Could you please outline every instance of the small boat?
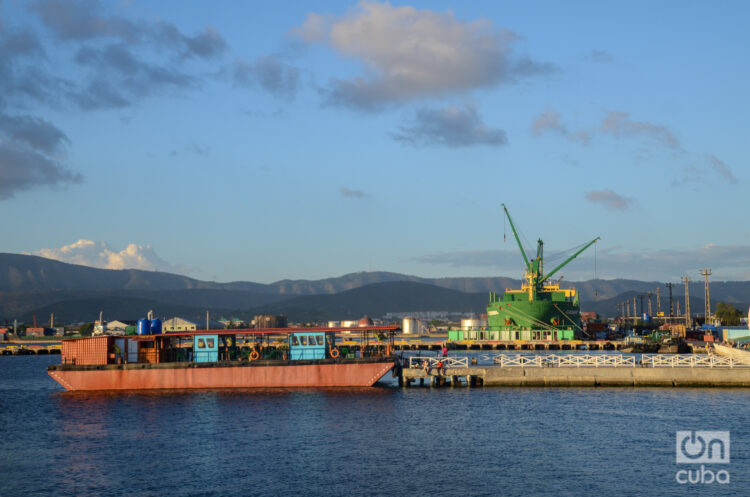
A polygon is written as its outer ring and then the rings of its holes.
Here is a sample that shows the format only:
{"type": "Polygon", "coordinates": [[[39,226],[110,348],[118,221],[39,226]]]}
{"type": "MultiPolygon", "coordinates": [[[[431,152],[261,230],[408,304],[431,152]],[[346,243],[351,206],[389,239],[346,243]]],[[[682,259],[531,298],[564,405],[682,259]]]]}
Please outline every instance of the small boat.
{"type": "Polygon", "coordinates": [[[713,347],[717,354],[726,357],[732,358],[736,362],[750,365],[750,351],[735,348],[724,345],[717,344],[713,344],[713,347]]]}

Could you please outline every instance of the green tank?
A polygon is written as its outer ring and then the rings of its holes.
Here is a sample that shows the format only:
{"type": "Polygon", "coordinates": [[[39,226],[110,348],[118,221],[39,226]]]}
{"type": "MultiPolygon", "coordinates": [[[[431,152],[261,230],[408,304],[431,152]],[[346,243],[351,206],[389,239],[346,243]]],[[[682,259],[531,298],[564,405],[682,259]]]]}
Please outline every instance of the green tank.
{"type": "Polygon", "coordinates": [[[576,330],[581,330],[579,299],[575,289],[561,289],[558,282],[554,282],[549,279],[584,251],[600,239],[598,237],[586,243],[572,255],[548,273],[544,273],[543,241],[538,239],[536,257],[530,259],[525,252],[507,208],[503,205],[504,210],[519,248],[525,264],[525,278],[520,290],[506,289],[501,299],[495,292],[490,292],[487,313],[488,318],[487,339],[494,340],[573,340],[576,330]]]}

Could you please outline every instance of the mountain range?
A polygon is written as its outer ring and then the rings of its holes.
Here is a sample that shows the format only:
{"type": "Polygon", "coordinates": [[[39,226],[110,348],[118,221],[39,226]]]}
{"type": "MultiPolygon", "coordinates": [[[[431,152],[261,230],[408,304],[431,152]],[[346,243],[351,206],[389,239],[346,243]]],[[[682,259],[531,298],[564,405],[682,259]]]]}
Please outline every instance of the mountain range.
{"type": "MultiPolygon", "coordinates": [[[[376,318],[388,312],[422,312],[433,311],[475,313],[484,312],[489,290],[501,293],[507,288],[519,288],[521,280],[505,277],[426,278],[387,272],[361,272],[318,280],[283,280],[268,284],[241,281],[225,283],[203,281],[176,274],[131,269],[109,270],[69,264],[32,255],[0,253],[0,320],[30,321],[34,314],[41,319],[52,313],[61,321],[91,321],[101,310],[112,319],[136,319],[152,309],[160,316],[205,317],[206,309],[217,315],[244,317],[265,313],[287,314],[291,321],[312,321],[334,319],[354,319],[366,314],[376,318]]],[[[604,316],[615,316],[618,302],[661,288],[661,308],[668,311],[668,292],[663,282],[650,282],[622,279],[604,280],[599,279],[577,282],[561,282],[562,287],[575,287],[579,292],[582,310],[594,311],[604,316]]],[[[750,281],[710,282],[712,307],[719,301],[732,303],[744,311],[750,301],[750,281]]],[[[691,286],[691,308],[695,314],[703,311],[703,285],[701,281],[691,286]]],[[[684,286],[674,283],[673,294],[675,300],[684,300],[684,286]]]]}

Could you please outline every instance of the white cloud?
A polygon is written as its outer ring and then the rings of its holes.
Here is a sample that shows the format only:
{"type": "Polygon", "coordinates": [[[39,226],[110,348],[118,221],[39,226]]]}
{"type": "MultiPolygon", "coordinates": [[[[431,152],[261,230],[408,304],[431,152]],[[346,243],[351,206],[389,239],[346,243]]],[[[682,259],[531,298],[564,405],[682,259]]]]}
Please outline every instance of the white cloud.
{"type": "Polygon", "coordinates": [[[477,145],[499,146],[506,145],[508,141],[505,131],[499,128],[490,128],[482,120],[477,110],[472,105],[462,107],[450,107],[438,109],[421,108],[416,110],[414,120],[410,125],[402,126],[400,132],[393,135],[396,140],[413,145],[443,145],[451,147],[461,147],[477,145]]]}
{"type": "Polygon", "coordinates": [[[593,190],[586,193],[584,198],[593,203],[597,203],[610,210],[618,210],[623,211],[629,208],[633,201],[632,199],[623,196],[607,188],[600,190],[593,190]]]}
{"type": "Polygon", "coordinates": [[[538,115],[534,120],[532,124],[532,133],[536,138],[547,132],[553,132],[564,136],[573,141],[577,141],[583,144],[588,144],[590,140],[590,136],[588,132],[581,130],[571,131],[568,126],[561,122],[561,117],[559,113],[553,110],[548,110],[543,113],[538,115]]]}
{"type": "Polygon", "coordinates": [[[555,71],[553,65],[537,63],[526,57],[516,58],[512,56],[512,45],[520,37],[511,31],[493,26],[492,21],[482,20],[469,22],[458,19],[449,11],[418,10],[412,7],[394,7],[388,4],[362,2],[342,17],[324,16],[312,13],[302,25],[292,30],[292,34],[306,42],[326,44],[345,57],[361,60],[366,67],[364,75],[346,80],[334,79],[326,92],[329,103],[373,110],[392,103],[485,87],[491,87],[523,77],[555,71]]]}
{"type": "Polygon", "coordinates": [[[629,137],[635,137],[639,136],[651,139],[656,143],[672,149],[681,149],[681,143],[668,127],[643,121],[635,121],[630,119],[628,113],[619,111],[608,111],[601,125],[601,131],[604,133],[609,133],[618,139],[620,136],[629,137]]]}
{"type": "Polygon", "coordinates": [[[32,253],[39,256],[68,263],[104,269],[135,269],[170,272],[179,272],[178,268],[168,263],[158,256],[150,245],[143,246],[131,243],[124,250],[118,251],[103,241],[97,242],[86,239],[81,239],[76,242],[59,248],[45,248],[32,253]]]}

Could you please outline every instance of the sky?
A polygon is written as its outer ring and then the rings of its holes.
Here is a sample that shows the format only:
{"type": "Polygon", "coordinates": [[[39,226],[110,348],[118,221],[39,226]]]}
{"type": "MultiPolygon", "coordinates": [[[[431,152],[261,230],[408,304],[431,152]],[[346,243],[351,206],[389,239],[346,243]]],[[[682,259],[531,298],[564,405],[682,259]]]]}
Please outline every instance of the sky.
{"type": "Polygon", "coordinates": [[[531,251],[542,237],[549,271],[569,250],[597,237],[602,239],[561,272],[567,280],[610,278],[675,281],[709,267],[715,280],[750,280],[750,201],[747,197],[750,66],[747,62],[749,2],[585,2],[249,2],[2,0],[0,7],[0,213],[4,233],[0,251],[38,255],[94,267],[154,269],[206,280],[271,282],[284,279],[318,279],[362,271],[390,271],[426,277],[479,276],[522,277],[523,263],[501,206],[505,204],[531,251]]]}

